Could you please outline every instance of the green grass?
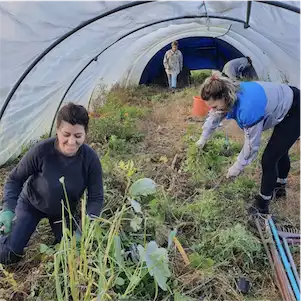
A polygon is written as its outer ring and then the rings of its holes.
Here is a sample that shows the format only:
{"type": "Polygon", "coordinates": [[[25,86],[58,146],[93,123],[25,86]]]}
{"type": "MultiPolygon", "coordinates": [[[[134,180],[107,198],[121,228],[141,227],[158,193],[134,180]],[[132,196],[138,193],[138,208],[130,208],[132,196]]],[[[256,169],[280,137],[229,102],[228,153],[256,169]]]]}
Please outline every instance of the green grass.
{"type": "Polygon", "coordinates": [[[227,169],[234,160],[241,149],[241,145],[230,140],[227,140],[225,136],[221,132],[217,133],[208,141],[203,150],[199,150],[195,143],[199,136],[199,132],[189,132],[186,138],[186,142],[188,145],[186,161],[185,167],[185,171],[189,172],[193,181],[197,184],[213,186],[221,176],[226,174],[227,169]]]}
{"type": "Polygon", "coordinates": [[[191,80],[192,84],[197,85],[198,85],[202,84],[204,80],[212,74],[212,70],[195,70],[191,71],[191,80]]]}

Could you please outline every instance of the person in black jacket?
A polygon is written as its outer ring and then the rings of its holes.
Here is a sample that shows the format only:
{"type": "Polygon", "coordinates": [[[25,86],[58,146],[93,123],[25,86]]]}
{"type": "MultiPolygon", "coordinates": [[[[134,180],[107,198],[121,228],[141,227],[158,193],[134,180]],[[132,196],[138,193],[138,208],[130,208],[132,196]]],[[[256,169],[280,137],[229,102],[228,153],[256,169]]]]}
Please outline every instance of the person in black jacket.
{"type": "Polygon", "coordinates": [[[19,261],[30,238],[42,218],[48,218],[55,237],[55,244],[62,239],[62,200],[67,208],[63,187],[61,182],[63,177],[72,214],[86,189],[88,190],[86,214],[91,218],[99,216],[102,208],[104,199],[101,163],[95,151],[85,143],[89,120],[88,112],[83,106],[70,103],[61,108],[57,116],[56,138],[49,138],[38,143],[29,150],[9,175],[4,187],[3,209],[0,213],[0,229],[2,233],[0,240],[0,263],[8,264],[19,261]]]}

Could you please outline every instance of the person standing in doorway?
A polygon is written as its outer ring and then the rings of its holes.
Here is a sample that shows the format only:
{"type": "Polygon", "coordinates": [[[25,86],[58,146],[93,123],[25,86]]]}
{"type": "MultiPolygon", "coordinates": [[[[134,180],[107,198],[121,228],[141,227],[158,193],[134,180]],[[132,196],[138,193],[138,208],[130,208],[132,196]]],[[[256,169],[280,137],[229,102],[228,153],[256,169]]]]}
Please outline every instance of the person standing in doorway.
{"type": "Polygon", "coordinates": [[[232,80],[234,80],[241,79],[243,76],[243,72],[248,68],[252,66],[252,60],[249,58],[251,57],[240,57],[242,58],[238,58],[228,61],[224,66],[222,73],[228,77],[232,80]]]}
{"type": "Polygon", "coordinates": [[[178,50],[178,42],[174,40],[171,44],[172,49],[169,50],[165,53],[163,63],[167,75],[169,86],[173,91],[177,86],[177,78],[178,74],[182,71],[183,67],[183,56],[180,50],[178,50]]]}

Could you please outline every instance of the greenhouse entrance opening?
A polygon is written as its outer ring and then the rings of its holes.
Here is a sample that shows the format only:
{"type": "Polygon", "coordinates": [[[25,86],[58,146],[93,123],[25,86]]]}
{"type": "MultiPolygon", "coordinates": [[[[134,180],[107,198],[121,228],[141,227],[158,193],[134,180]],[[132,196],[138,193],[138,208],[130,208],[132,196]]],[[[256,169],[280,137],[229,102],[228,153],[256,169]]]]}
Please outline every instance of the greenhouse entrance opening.
{"type": "MultiPolygon", "coordinates": [[[[183,55],[183,70],[178,76],[178,87],[183,87],[188,86],[191,82],[191,71],[209,69],[221,71],[226,63],[230,60],[244,56],[244,54],[222,39],[210,37],[189,37],[187,38],[179,39],[179,49],[183,55]]],[[[163,64],[164,53],[171,48],[170,43],[156,53],[148,63],[143,72],[139,84],[156,85],[167,87],[168,85],[167,79],[163,64]]],[[[257,74],[252,66],[245,71],[244,77],[257,78],[257,74]]]]}

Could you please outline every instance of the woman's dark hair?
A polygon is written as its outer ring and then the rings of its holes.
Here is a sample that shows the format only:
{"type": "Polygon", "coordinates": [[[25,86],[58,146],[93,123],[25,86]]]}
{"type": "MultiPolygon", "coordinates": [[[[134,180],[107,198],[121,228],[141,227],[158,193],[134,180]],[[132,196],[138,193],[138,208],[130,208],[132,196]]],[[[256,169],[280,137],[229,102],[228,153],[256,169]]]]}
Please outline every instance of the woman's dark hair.
{"type": "Polygon", "coordinates": [[[246,56],[247,59],[250,65],[252,65],[252,61],[250,57],[246,56]]]}
{"type": "Polygon", "coordinates": [[[61,125],[62,121],[64,121],[74,125],[78,124],[84,126],[86,133],[88,130],[89,116],[87,110],[81,105],[77,105],[73,103],[68,103],[68,104],[62,107],[59,111],[57,119],[57,128],[61,125]]]}

